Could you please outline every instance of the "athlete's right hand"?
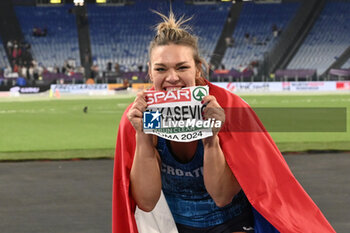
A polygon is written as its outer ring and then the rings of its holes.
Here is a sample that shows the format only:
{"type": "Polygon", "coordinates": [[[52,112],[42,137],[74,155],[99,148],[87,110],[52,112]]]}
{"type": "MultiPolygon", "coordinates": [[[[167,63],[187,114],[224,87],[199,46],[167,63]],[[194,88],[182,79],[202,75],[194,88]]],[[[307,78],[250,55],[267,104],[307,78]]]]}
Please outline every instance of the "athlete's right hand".
{"type": "Polygon", "coordinates": [[[127,114],[127,116],[132,125],[137,133],[142,132],[143,130],[143,113],[146,109],[147,108],[146,97],[145,91],[143,91],[138,93],[131,108],[129,110],[127,114]]]}

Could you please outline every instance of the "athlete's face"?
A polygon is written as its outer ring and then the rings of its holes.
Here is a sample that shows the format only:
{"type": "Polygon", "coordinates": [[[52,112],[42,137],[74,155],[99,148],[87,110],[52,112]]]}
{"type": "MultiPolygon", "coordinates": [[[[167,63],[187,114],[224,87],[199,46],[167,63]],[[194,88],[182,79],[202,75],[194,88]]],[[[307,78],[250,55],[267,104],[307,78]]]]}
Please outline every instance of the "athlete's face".
{"type": "Polygon", "coordinates": [[[169,44],[171,45],[158,46],[153,48],[150,59],[149,68],[149,75],[154,86],[155,90],[159,91],[166,90],[176,90],[185,87],[195,86],[195,81],[196,77],[198,78],[199,74],[198,70],[197,70],[193,56],[193,51],[190,47],[181,45],[169,44]]]}

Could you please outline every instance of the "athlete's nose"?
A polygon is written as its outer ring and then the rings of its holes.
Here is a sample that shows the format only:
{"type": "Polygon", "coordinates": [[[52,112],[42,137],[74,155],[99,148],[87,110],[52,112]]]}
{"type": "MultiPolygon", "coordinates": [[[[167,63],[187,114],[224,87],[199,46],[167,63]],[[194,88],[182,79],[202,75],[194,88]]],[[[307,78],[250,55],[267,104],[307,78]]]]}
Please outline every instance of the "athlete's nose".
{"type": "Polygon", "coordinates": [[[169,71],[167,75],[166,80],[167,81],[171,83],[175,83],[179,81],[179,77],[177,73],[174,69],[169,69],[169,71]]]}

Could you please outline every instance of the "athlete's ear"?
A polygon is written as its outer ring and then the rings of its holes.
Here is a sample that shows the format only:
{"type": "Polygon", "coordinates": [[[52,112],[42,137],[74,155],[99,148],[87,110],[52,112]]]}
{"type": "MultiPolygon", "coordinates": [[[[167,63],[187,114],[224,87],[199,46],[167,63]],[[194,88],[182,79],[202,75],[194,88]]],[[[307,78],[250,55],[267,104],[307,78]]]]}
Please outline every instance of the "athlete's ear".
{"type": "Polygon", "coordinates": [[[148,75],[151,81],[152,83],[153,81],[153,79],[151,75],[151,65],[149,61],[147,62],[148,70],[148,75]]]}

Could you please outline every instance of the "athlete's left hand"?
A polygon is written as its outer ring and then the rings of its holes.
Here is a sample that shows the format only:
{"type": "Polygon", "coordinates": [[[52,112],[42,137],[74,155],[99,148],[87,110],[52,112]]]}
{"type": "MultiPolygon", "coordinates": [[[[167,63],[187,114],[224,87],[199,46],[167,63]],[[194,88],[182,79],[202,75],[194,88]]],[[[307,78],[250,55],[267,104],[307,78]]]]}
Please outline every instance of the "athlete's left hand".
{"type": "Polygon", "coordinates": [[[223,125],[225,121],[225,113],[224,109],[220,106],[215,97],[216,96],[211,95],[210,95],[203,97],[202,102],[202,103],[207,105],[206,106],[204,109],[202,114],[205,120],[209,119],[209,118],[216,121],[221,121],[220,127],[215,127],[212,129],[213,133],[213,136],[216,136],[220,130],[223,125]]]}

